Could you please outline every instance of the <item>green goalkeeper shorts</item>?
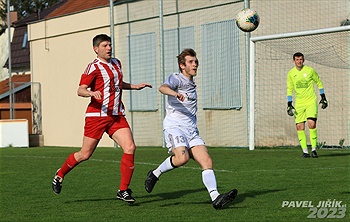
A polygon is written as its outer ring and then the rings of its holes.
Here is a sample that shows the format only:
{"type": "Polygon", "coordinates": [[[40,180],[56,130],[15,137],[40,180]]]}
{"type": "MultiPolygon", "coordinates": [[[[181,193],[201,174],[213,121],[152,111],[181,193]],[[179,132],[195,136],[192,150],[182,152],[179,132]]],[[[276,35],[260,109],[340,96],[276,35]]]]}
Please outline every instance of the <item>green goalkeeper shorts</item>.
{"type": "Polygon", "coordinates": [[[318,111],[317,101],[316,100],[314,101],[309,103],[301,104],[296,104],[295,109],[294,118],[295,116],[295,123],[300,123],[304,122],[309,118],[313,118],[317,119],[318,111]]]}

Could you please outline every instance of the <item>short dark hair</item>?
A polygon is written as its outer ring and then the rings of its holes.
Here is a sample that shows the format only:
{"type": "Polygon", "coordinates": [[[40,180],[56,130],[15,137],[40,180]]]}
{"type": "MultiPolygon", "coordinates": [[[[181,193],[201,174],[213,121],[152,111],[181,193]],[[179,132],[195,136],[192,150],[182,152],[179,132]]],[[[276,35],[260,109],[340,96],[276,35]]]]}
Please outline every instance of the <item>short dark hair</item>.
{"type": "Polygon", "coordinates": [[[293,59],[294,61],[295,57],[303,57],[304,59],[304,55],[300,52],[296,52],[293,56],[293,59]]]}
{"type": "Polygon", "coordinates": [[[191,56],[196,57],[196,53],[193,49],[189,48],[184,49],[178,56],[177,56],[179,68],[181,70],[180,64],[181,64],[185,65],[186,60],[185,59],[186,56],[191,56]]]}
{"type": "Polygon", "coordinates": [[[108,35],[104,34],[98,34],[100,35],[96,35],[93,39],[93,46],[99,46],[100,43],[104,41],[108,41],[111,42],[111,39],[108,35]]]}

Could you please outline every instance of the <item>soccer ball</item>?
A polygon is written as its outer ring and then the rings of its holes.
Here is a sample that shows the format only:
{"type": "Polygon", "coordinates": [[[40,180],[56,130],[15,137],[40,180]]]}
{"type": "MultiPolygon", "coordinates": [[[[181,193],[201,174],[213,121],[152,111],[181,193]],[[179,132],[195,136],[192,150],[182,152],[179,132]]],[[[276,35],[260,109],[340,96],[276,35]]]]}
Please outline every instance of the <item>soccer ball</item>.
{"type": "Polygon", "coordinates": [[[251,32],[255,30],[258,26],[260,22],[260,18],[258,14],[255,10],[249,8],[245,8],[237,14],[236,19],[236,24],[239,29],[245,32],[251,32]]]}

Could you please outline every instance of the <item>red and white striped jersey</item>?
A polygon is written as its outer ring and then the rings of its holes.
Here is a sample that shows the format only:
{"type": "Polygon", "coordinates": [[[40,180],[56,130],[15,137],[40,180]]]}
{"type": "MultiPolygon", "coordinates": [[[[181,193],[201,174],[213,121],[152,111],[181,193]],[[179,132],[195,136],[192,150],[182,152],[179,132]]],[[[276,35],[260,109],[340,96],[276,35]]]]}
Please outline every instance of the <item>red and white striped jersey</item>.
{"type": "Polygon", "coordinates": [[[86,117],[100,117],[116,115],[125,115],[125,109],[121,99],[122,97],[122,89],[123,75],[121,67],[121,63],[118,59],[114,58],[111,59],[110,63],[103,62],[101,59],[96,58],[93,62],[89,63],[87,67],[81,77],[79,85],[87,85],[91,91],[100,91],[102,94],[102,100],[97,100],[92,96],[86,111],[86,117]]]}

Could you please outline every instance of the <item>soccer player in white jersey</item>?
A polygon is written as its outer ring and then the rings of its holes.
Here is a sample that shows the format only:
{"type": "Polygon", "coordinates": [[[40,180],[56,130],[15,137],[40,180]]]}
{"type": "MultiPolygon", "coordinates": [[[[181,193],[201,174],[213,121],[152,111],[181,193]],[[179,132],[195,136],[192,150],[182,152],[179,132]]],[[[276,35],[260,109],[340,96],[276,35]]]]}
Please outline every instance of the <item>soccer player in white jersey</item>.
{"type": "Polygon", "coordinates": [[[311,156],[318,159],[318,155],[316,151],[317,141],[317,131],[316,124],[318,113],[317,99],[313,84],[316,84],[319,90],[321,98],[320,103],[322,109],[327,108],[328,104],[326,98],[322,81],[316,71],[311,67],[304,65],[304,54],[298,52],[293,55],[293,61],[296,66],[288,72],[287,81],[287,114],[294,117],[299,141],[303,151],[302,158],[310,158],[310,154],[308,153],[307,142],[305,131],[305,122],[307,121],[311,146],[311,156]],[[293,90],[295,93],[295,108],[293,107],[292,100],[293,90]]]}
{"type": "Polygon", "coordinates": [[[55,194],[61,193],[62,182],[67,173],[80,163],[89,159],[95,150],[104,132],[105,132],[123,149],[123,153],[120,164],[120,168],[121,178],[117,194],[117,198],[130,203],[132,203],[136,200],[131,196],[132,192],[129,187],[134,169],[134,155],[136,147],[133,138],[129,125],[125,117],[125,109],[122,100],[122,90],[140,90],[146,87],[153,87],[147,83],[142,83],[135,85],[124,82],[121,63],[118,59],[112,57],[112,51],[111,38],[103,33],[93,38],[93,51],[97,54],[97,58],[88,65],[81,77],[79,87],[77,92],[78,96],[92,98],[86,110],[84,132],[83,143],[80,151],[71,153],[61,167],[57,170],[52,183],[52,188],[55,194]]]}
{"type": "Polygon", "coordinates": [[[193,78],[197,75],[198,61],[196,53],[193,49],[185,49],[177,56],[180,73],[174,73],[170,75],[164,83],[159,87],[159,91],[163,94],[168,96],[168,100],[166,110],[166,116],[163,122],[163,129],[167,148],[170,156],[154,170],[150,170],[145,181],[145,188],[148,193],[152,192],[155,185],[159,178],[162,174],[187,163],[192,158],[202,167],[202,179],[204,184],[207,189],[215,209],[221,209],[227,204],[233,201],[237,195],[237,190],[234,189],[227,193],[221,195],[218,191],[215,174],[214,175],[212,160],[210,156],[203,140],[199,135],[196,116],[197,110],[197,100],[196,85],[193,78]]]}

